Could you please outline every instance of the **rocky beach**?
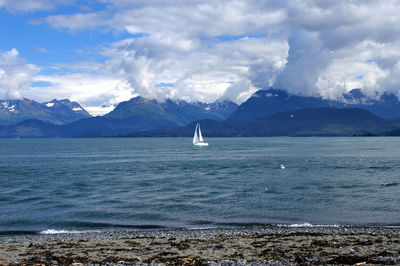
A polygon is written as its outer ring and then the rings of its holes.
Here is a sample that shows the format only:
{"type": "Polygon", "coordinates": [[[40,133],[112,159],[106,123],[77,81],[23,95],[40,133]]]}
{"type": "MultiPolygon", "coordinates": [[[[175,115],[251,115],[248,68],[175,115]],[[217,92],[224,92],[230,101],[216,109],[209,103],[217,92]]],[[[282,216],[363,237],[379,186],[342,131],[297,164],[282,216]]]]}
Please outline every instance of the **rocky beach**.
{"type": "Polygon", "coordinates": [[[257,227],[163,230],[123,231],[117,232],[92,232],[80,233],[4,235],[0,236],[0,265],[36,264],[55,265],[107,264],[111,265],[142,264],[164,264],[187,265],[195,264],[218,265],[259,265],[304,264],[308,265],[331,264],[400,264],[400,227],[354,227],[334,226],[330,227],[320,226],[315,227],[307,226],[300,227],[278,226],[255,226],[257,227]]]}

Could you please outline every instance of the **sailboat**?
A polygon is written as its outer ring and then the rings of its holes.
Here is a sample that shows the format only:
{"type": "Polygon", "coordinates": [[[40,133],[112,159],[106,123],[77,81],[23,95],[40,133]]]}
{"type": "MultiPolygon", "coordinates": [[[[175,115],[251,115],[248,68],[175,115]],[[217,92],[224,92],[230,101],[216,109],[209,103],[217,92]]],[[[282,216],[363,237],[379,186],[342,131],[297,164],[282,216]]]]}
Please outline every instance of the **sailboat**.
{"type": "Polygon", "coordinates": [[[197,123],[194,134],[193,141],[194,146],[208,146],[208,143],[203,140],[205,139],[203,139],[199,123],[197,123]]]}

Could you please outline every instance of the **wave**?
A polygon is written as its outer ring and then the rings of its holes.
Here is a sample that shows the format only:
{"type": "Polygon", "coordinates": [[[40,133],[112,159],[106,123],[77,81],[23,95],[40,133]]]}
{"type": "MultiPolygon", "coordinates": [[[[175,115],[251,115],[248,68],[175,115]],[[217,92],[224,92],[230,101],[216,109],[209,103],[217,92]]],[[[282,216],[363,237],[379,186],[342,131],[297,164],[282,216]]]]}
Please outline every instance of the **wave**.
{"type": "Polygon", "coordinates": [[[41,234],[46,234],[44,235],[51,234],[77,234],[81,233],[96,232],[101,232],[99,231],[89,231],[91,230],[85,231],[81,231],[71,230],[73,231],[65,230],[58,230],[52,229],[49,229],[39,232],[41,234]]]}
{"type": "Polygon", "coordinates": [[[315,227],[339,227],[342,225],[332,224],[323,225],[319,224],[303,223],[288,224],[284,224],[266,223],[237,223],[233,222],[231,223],[218,223],[212,224],[212,228],[217,228],[222,226],[223,228],[228,227],[283,227],[290,228],[315,227]]]}
{"type": "Polygon", "coordinates": [[[394,182],[392,183],[382,183],[381,186],[388,187],[396,186],[400,185],[400,183],[394,182]]]}
{"type": "MultiPolygon", "coordinates": [[[[186,227],[175,227],[153,228],[155,227],[145,225],[141,226],[140,225],[121,231],[132,232],[146,230],[154,231],[175,230],[194,230],[221,229],[248,228],[257,227],[274,229],[279,228],[298,228],[307,230],[307,228],[369,228],[373,229],[376,228],[381,229],[385,228],[391,230],[400,230],[400,224],[370,224],[366,225],[358,224],[345,224],[341,225],[335,224],[316,224],[306,223],[284,224],[273,224],[251,223],[228,223],[226,224],[213,224],[204,226],[200,225],[194,225],[186,227]]],[[[112,230],[108,229],[94,230],[84,230],[86,229],[78,230],[54,229],[49,229],[41,231],[0,231],[0,237],[14,236],[19,235],[45,235],[68,234],[83,234],[100,233],[119,232],[122,230],[112,230]]]]}
{"type": "Polygon", "coordinates": [[[306,227],[339,227],[341,226],[336,224],[330,225],[314,225],[310,223],[303,223],[299,224],[279,224],[276,226],[283,227],[299,228],[306,227]]]}
{"type": "Polygon", "coordinates": [[[291,224],[286,227],[313,227],[313,225],[309,223],[303,223],[301,224],[291,224]]]}
{"type": "MultiPolygon", "coordinates": [[[[39,234],[46,234],[44,235],[53,234],[72,234],[91,233],[109,232],[112,231],[120,231],[118,230],[69,230],[59,229],[61,230],[53,229],[46,229],[48,230],[40,231],[39,234]]],[[[157,229],[161,230],[166,228],[164,227],[152,225],[138,225],[136,226],[125,226],[126,228],[124,229],[130,229],[130,230],[134,229],[138,230],[151,229],[157,229]]]]}

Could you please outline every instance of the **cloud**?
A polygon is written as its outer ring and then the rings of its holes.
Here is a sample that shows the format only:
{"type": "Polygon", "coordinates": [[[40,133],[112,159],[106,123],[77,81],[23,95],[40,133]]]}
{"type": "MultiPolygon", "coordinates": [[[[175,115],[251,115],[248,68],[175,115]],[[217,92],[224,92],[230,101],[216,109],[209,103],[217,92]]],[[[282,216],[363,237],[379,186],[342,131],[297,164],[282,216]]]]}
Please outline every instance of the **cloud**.
{"type": "Polygon", "coordinates": [[[90,13],[81,13],[65,15],[54,15],[46,17],[45,20],[50,26],[61,29],[76,30],[80,30],[90,28],[95,26],[100,27],[107,26],[112,29],[125,31],[132,34],[143,33],[147,33],[151,34],[156,33],[178,33],[182,36],[197,38],[201,36],[206,37],[222,35],[245,35],[253,33],[264,33],[266,28],[273,30],[286,18],[286,14],[285,10],[266,5],[261,6],[258,1],[253,0],[219,1],[217,2],[209,0],[207,1],[125,1],[100,1],[107,4],[112,4],[114,8],[90,13]]]}
{"type": "Polygon", "coordinates": [[[40,53],[47,53],[48,52],[46,48],[40,47],[36,47],[34,48],[35,50],[36,51],[40,53]]]}
{"type": "MultiPolygon", "coordinates": [[[[263,66],[269,69],[282,67],[286,56],[288,47],[285,42],[271,38],[264,37],[260,38],[242,38],[235,41],[223,42],[213,42],[210,48],[208,40],[191,40],[176,36],[151,35],[147,37],[136,39],[130,39],[115,43],[105,49],[103,54],[111,58],[105,64],[104,71],[125,78],[129,82],[136,93],[143,96],[162,100],[166,98],[181,98],[192,101],[214,101],[223,95],[226,99],[239,100],[240,91],[230,89],[230,93],[224,93],[231,85],[239,81],[251,78],[251,66],[263,66]],[[163,86],[159,84],[173,84],[173,86],[163,86]]],[[[242,82],[247,85],[241,90],[251,90],[253,86],[249,86],[242,82]]]]}
{"type": "Polygon", "coordinates": [[[327,68],[331,60],[331,55],[327,49],[326,50],[319,38],[317,33],[304,31],[294,33],[289,40],[289,54],[287,58],[287,63],[282,72],[278,74],[277,79],[274,85],[278,88],[285,89],[292,92],[298,92],[300,91],[305,94],[309,94],[316,91],[317,87],[316,84],[323,71],[327,68]]]}
{"type": "Polygon", "coordinates": [[[19,56],[19,52],[15,48],[0,55],[0,92],[4,95],[6,99],[17,99],[21,98],[21,91],[29,89],[29,85],[38,72],[40,67],[31,64],[27,64],[24,59],[19,56]]]}
{"type": "Polygon", "coordinates": [[[386,75],[382,75],[377,81],[378,85],[381,87],[385,88],[385,91],[391,92],[396,94],[399,95],[400,83],[400,61],[398,61],[390,70],[386,72],[386,75]]]}
{"type": "Polygon", "coordinates": [[[104,104],[108,104],[115,105],[122,101],[128,100],[138,94],[135,94],[127,81],[119,78],[108,76],[103,73],[89,73],[80,71],[83,69],[97,70],[100,65],[92,62],[82,62],[74,64],[66,64],[58,66],[62,70],[71,69],[79,73],[66,73],[61,70],[60,74],[44,75],[39,73],[40,68],[32,64],[27,64],[25,60],[20,57],[18,50],[12,49],[0,55],[0,93],[7,99],[20,99],[23,97],[42,102],[48,101],[55,98],[60,99],[68,98],[73,101],[77,101],[90,110],[93,110],[93,114],[104,114],[104,112],[111,111],[112,108],[99,109],[98,107],[104,104]]]}
{"type": "Polygon", "coordinates": [[[70,74],[56,75],[37,75],[33,81],[47,84],[44,86],[31,87],[29,91],[24,94],[25,97],[32,98],[42,102],[47,101],[54,98],[61,99],[67,98],[73,101],[79,102],[82,106],[91,108],[101,106],[104,104],[118,104],[119,102],[128,100],[137,95],[133,93],[129,83],[124,80],[104,75],[85,73],[68,73],[70,74]]]}
{"type": "Polygon", "coordinates": [[[35,1],[29,0],[0,0],[0,8],[4,8],[8,11],[12,13],[21,12],[31,12],[45,10],[52,10],[56,8],[57,6],[62,5],[68,5],[72,4],[76,1],[74,0],[33,0],[35,1]]]}
{"type": "MultiPolygon", "coordinates": [[[[246,0],[222,1],[202,0],[187,1],[145,0],[98,0],[99,9],[88,8],[66,14],[54,13],[35,22],[45,23],[55,29],[71,32],[124,32],[132,37],[102,45],[101,55],[106,57],[105,62],[90,64],[83,62],[74,64],[83,72],[73,77],[79,81],[72,85],[68,79],[72,74],[45,77],[55,85],[49,89],[55,92],[56,87],[66,95],[80,99],[88,104],[104,101],[112,101],[138,94],[142,96],[160,99],[177,98],[195,101],[212,101],[222,98],[241,102],[256,89],[274,87],[305,95],[319,94],[324,97],[335,98],[354,88],[361,88],[372,97],[378,92],[390,91],[399,94],[400,36],[400,0],[374,1],[356,0],[350,1],[306,0],[302,1],[246,0]],[[103,77],[110,88],[91,86],[86,81],[98,83],[103,77]],[[81,88],[74,91],[73,87],[81,88]]],[[[13,11],[23,8],[11,1],[0,0],[0,6],[13,11]]],[[[56,2],[48,0],[35,1],[42,9],[54,7],[56,2]]],[[[31,10],[40,9],[26,6],[31,10]]]]}
{"type": "Polygon", "coordinates": [[[255,92],[258,90],[252,83],[249,79],[241,79],[236,82],[228,87],[220,98],[222,100],[234,100],[234,101],[239,103],[243,102],[248,98],[255,92]],[[243,88],[248,88],[247,90],[243,90],[243,88]]]}
{"type": "MultiPolygon", "coordinates": [[[[160,99],[171,98],[182,98],[188,100],[214,101],[223,95],[235,101],[241,101],[243,97],[237,89],[229,89],[230,93],[224,92],[236,82],[251,79],[253,74],[249,71],[259,67],[263,70],[270,69],[278,72],[284,64],[288,48],[286,41],[266,32],[266,28],[274,29],[279,27],[279,23],[284,20],[286,15],[284,11],[273,8],[259,9],[259,4],[255,1],[217,2],[196,2],[190,3],[184,2],[180,5],[172,4],[166,1],[156,2],[136,2],[134,6],[125,1],[118,1],[113,3],[124,9],[114,14],[108,21],[103,23],[117,30],[124,30],[132,34],[144,34],[137,38],[127,39],[113,44],[105,48],[103,54],[111,58],[105,63],[104,71],[111,74],[119,75],[129,81],[134,91],[143,96],[160,99]],[[164,83],[173,84],[173,86],[159,86],[164,83]]],[[[244,86],[241,91],[254,90],[254,86],[247,82],[239,82],[244,86]]],[[[268,73],[270,81],[275,77],[276,73],[268,73]]],[[[65,24],[71,29],[71,25],[65,24]]]]}
{"type": "Polygon", "coordinates": [[[287,65],[277,80],[276,86],[296,92],[308,94],[317,93],[326,97],[335,98],[340,96],[344,91],[348,91],[354,88],[362,88],[369,96],[374,96],[376,92],[382,93],[388,90],[395,91],[399,94],[399,86],[395,90],[393,85],[389,86],[382,81],[386,79],[394,80],[396,71],[390,70],[399,62],[400,50],[399,45],[400,37],[398,25],[400,20],[397,14],[400,10],[399,1],[388,1],[384,3],[376,1],[355,1],[347,2],[305,1],[290,6],[288,20],[291,24],[290,50],[287,65]]]}
{"type": "Polygon", "coordinates": [[[73,31],[87,29],[93,29],[97,28],[101,26],[108,26],[107,17],[107,13],[103,12],[96,12],[94,13],[80,13],[68,15],[58,15],[48,16],[40,20],[31,20],[32,24],[47,23],[51,28],[66,29],[73,31]]]}
{"type": "MultiPolygon", "coordinates": [[[[270,69],[277,71],[285,60],[288,48],[286,41],[272,36],[264,29],[277,30],[281,22],[286,16],[285,10],[278,9],[274,6],[262,6],[256,1],[238,1],[228,2],[200,1],[172,3],[167,1],[100,1],[114,6],[111,9],[94,12],[46,16],[41,21],[56,29],[74,31],[100,29],[114,31],[124,31],[138,37],[123,40],[104,47],[103,54],[109,58],[99,72],[128,81],[134,92],[146,97],[156,98],[162,100],[168,97],[191,100],[214,101],[223,95],[234,100],[241,98],[241,92],[235,93],[224,93],[231,85],[240,80],[249,80],[252,75],[249,71],[259,66],[264,70],[270,69]]],[[[254,85],[241,90],[253,90],[254,85]]],[[[276,75],[268,73],[270,80],[276,75]]]]}

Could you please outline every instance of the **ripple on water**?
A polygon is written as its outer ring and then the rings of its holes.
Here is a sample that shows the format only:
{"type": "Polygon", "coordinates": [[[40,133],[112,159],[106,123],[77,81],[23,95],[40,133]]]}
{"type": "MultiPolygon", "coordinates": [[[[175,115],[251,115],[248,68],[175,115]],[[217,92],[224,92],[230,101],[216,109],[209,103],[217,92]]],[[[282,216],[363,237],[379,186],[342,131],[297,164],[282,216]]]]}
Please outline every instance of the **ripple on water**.
{"type": "Polygon", "coordinates": [[[211,145],[205,149],[193,149],[189,138],[166,139],[61,139],[25,140],[21,142],[0,141],[3,148],[0,152],[0,213],[8,213],[0,223],[0,231],[46,230],[50,228],[68,230],[126,228],[183,226],[181,227],[268,224],[274,223],[281,224],[396,224],[400,219],[398,192],[400,181],[398,174],[398,165],[400,138],[354,138],[350,140],[341,138],[220,138],[212,139],[211,145]]]}

